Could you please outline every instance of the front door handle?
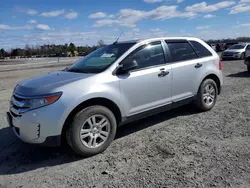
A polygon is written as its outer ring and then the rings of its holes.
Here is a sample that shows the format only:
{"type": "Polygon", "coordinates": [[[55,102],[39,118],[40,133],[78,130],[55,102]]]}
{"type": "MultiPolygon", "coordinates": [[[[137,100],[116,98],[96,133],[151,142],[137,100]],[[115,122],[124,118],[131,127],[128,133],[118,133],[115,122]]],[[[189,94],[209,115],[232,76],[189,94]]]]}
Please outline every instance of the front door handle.
{"type": "Polygon", "coordinates": [[[195,65],[195,68],[199,68],[203,66],[202,64],[198,63],[195,65]]]}
{"type": "Polygon", "coordinates": [[[169,73],[169,71],[167,71],[161,70],[161,71],[158,75],[158,77],[164,77],[168,75],[169,73]]]}

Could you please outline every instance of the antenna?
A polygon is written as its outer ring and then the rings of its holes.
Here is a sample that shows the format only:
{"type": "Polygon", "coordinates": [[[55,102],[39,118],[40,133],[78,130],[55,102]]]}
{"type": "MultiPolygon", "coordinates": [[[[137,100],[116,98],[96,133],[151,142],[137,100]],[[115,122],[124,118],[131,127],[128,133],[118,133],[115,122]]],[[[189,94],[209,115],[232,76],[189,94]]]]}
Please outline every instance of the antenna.
{"type": "Polygon", "coordinates": [[[123,33],[123,29],[121,33],[115,42],[112,44],[117,44],[118,40],[119,40],[123,33]]]}

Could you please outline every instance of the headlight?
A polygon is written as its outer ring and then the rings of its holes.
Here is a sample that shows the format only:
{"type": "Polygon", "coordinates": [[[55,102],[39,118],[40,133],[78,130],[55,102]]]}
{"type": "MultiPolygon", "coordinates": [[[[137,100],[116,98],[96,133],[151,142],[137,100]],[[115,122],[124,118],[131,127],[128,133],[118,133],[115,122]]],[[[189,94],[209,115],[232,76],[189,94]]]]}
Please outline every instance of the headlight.
{"type": "Polygon", "coordinates": [[[55,102],[61,97],[62,93],[55,93],[57,94],[47,95],[49,96],[44,96],[37,98],[26,99],[25,102],[24,106],[31,109],[34,109],[49,105],[55,102]]]}

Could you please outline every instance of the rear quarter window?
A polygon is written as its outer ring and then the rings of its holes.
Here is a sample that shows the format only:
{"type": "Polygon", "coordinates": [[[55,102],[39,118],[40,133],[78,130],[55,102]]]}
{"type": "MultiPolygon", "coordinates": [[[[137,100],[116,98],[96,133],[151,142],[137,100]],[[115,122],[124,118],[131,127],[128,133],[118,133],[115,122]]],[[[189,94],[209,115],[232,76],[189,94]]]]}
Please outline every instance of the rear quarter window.
{"type": "Polygon", "coordinates": [[[208,49],[198,42],[196,41],[189,41],[193,47],[195,51],[199,57],[207,57],[212,56],[212,54],[208,49]]]}

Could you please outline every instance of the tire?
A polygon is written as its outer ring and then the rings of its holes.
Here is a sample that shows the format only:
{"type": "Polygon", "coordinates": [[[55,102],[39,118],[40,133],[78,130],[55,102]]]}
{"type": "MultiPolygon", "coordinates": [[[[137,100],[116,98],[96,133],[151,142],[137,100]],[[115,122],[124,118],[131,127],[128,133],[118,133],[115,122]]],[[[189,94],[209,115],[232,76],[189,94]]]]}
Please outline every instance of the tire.
{"type": "Polygon", "coordinates": [[[97,154],[102,152],[107,149],[115,137],[116,133],[117,126],[116,119],[113,113],[106,107],[97,105],[98,106],[91,106],[84,109],[77,113],[74,117],[71,125],[66,133],[66,137],[69,144],[74,151],[78,154],[84,157],[89,157],[97,154]],[[108,124],[103,128],[109,127],[106,135],[106,140],[100,138],[105,136],[99,132],[103,132],[99,125],[100,131],[96,127],[91,129],[91,125],[93,127],[99,123],[103,120],[104,118],[105,120],[103,124],[108,124]],[[104,141],[99,147],[98,145],[98,141],[104,141]],[[90,135],[85,138],[81,138],[81,136],[85,136],[90,135]],[[98,118],[101,119],[98,123],[98,118]],[[97,145],[94,144],[95,140],[97,145]],[[84,133],[80,132],[84,130],[84,133]],[[99,131],[98,133],[93,131],[99,131]],[[89,146],[88,143],[92,143],[89,146]],[[93,122],[93,117],[95,119],[93,122]],[[96,121],[97,123],[92,123],[96,121]],[[92,141],[91,139],[92,136],[92,141]]]}
{"type": "Polygon", "coordinates": [[[250,66],[247,66],[248,71],[250,74],[250,66]]]}
{"type": "Polygon", "coordinates": [[[203,111],[203,112],[211,110],[214,106],[216,104],[218,92],[218,88],[217,85],[214,80],[211,79],[207,79],[203,81],[200,86],[195,100],[195,104],[199,110],[203,111]],[[207,99],[204,99],[204,96],[206,92],[206,87],[208,87],[210,86],[214,88],[214,92],[210,95],[205,98],[207,99]],[[206,103],[207,101],[211,102],[212,99],[208,99],[208,98],[213,95],[214,97],[213,102],[211,104],[206,103]]]}

